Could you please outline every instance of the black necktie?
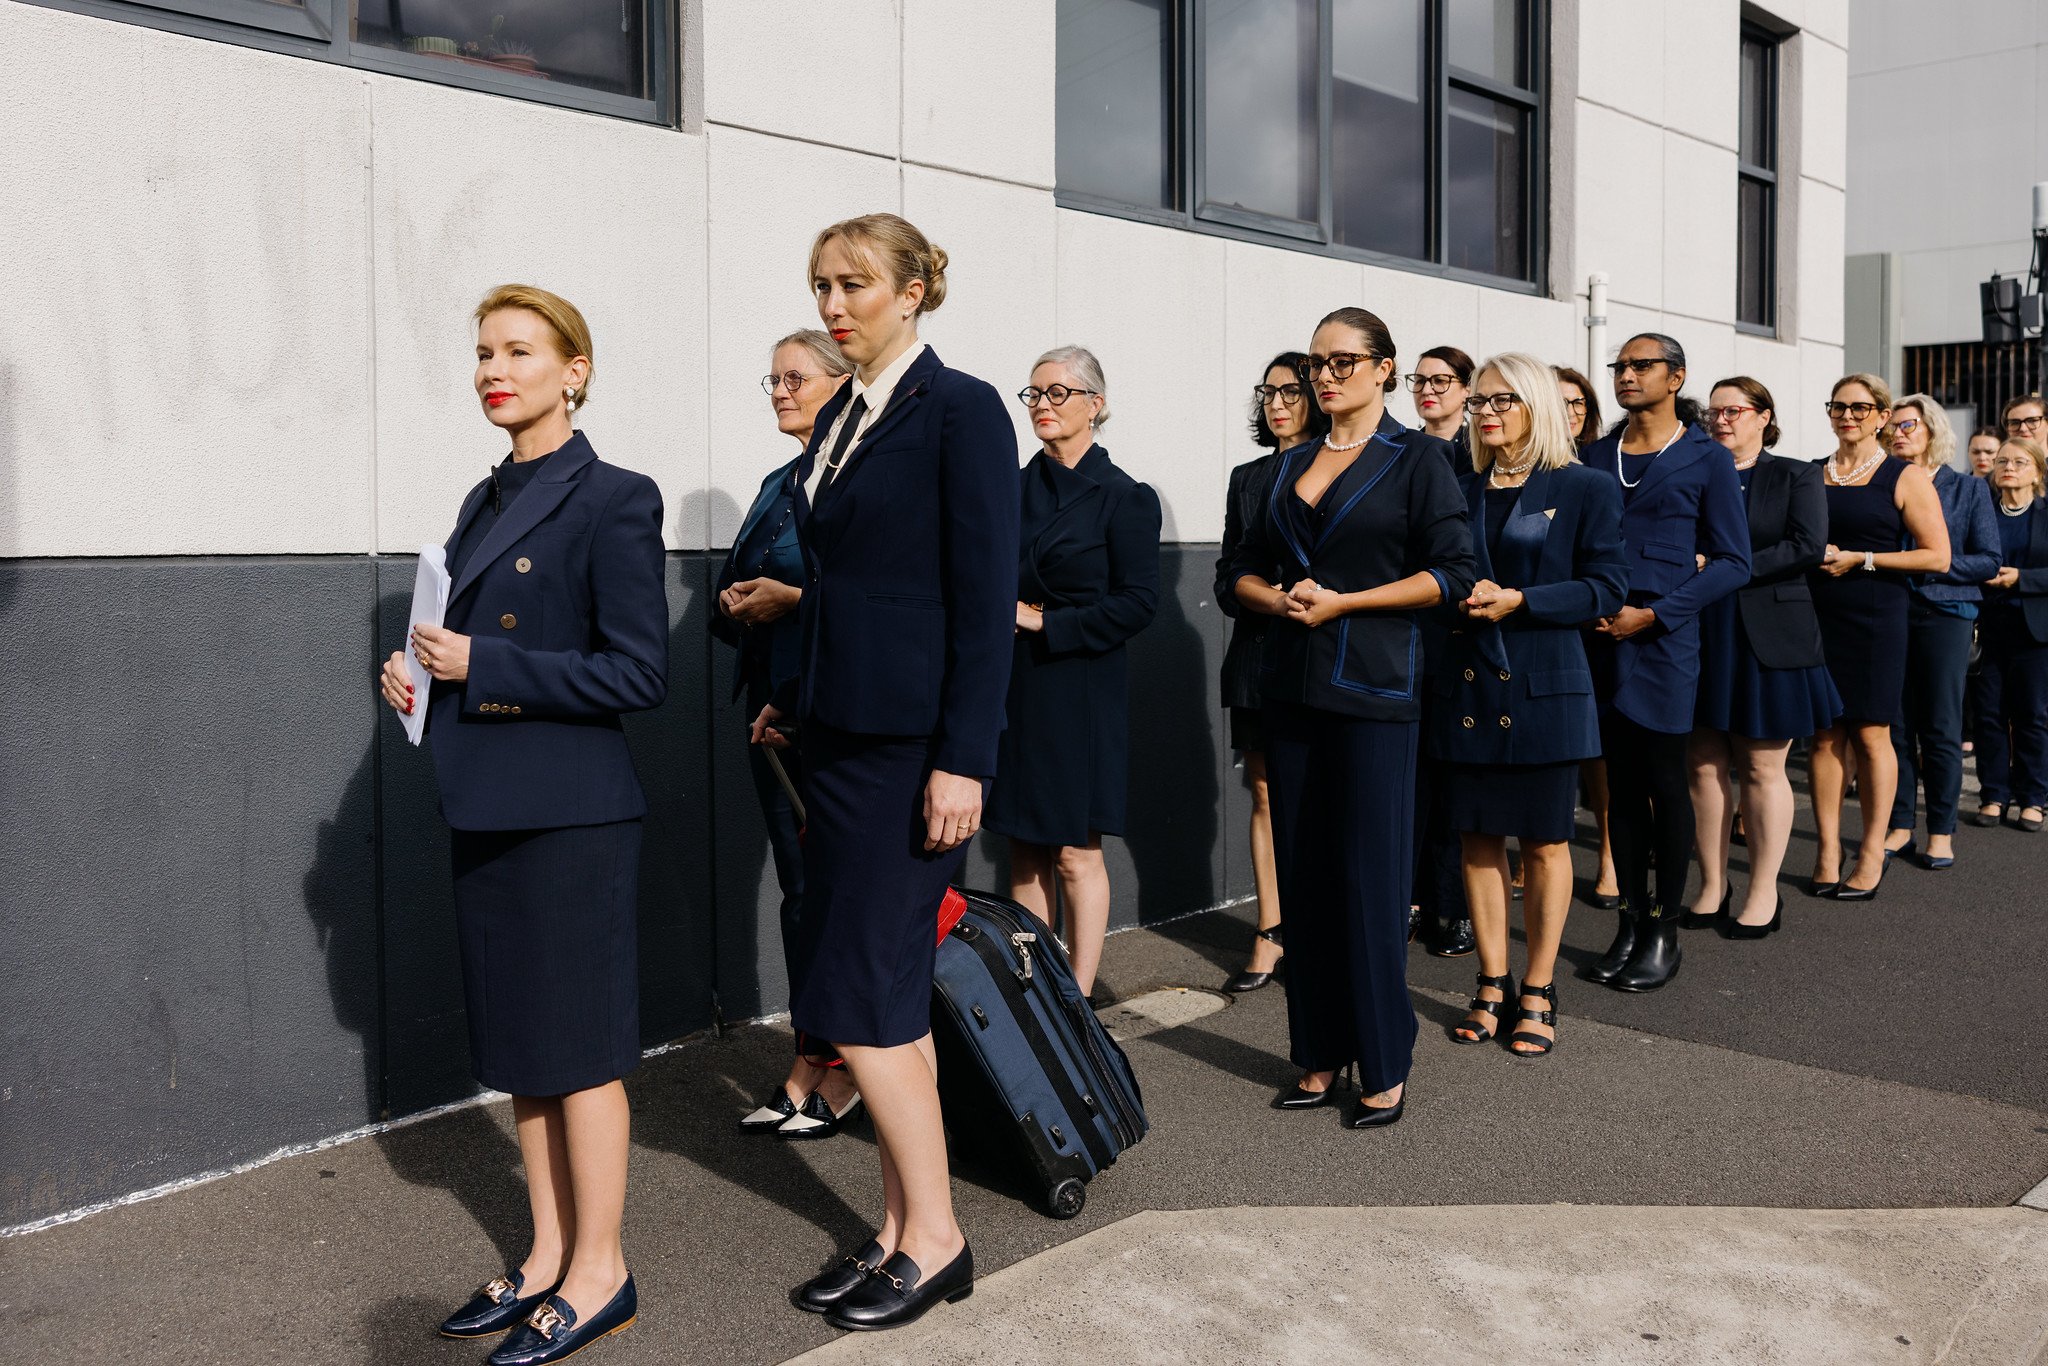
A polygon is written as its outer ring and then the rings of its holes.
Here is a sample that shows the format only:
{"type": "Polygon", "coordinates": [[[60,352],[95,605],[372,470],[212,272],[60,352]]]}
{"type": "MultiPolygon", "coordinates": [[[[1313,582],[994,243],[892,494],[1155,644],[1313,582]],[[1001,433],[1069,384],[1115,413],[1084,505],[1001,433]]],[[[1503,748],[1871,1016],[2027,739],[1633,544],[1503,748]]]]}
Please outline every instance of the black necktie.
{"type": "Polygon", "coordinates": [[[825,481],[829,486],[843,464],[844,460],[857,434],[867,409],[864,395],[856,395],[852,401],[833,447],[826,460],[825,481]]]}

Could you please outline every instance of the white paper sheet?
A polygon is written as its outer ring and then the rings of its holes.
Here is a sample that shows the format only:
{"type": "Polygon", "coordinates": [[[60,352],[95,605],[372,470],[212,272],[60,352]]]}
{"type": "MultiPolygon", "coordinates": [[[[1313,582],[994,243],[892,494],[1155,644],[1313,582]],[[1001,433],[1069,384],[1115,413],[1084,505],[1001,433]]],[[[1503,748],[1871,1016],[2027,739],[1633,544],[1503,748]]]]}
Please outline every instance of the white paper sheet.
{"type": "Polygon", "coordinates": [[[451,582],[446,566],[446,553],[442,544],[424,545],[420,553],[405,649],[407,671],[412,683],[417,704],[413,713],[401,717],[409,742],[417,747],[422,742],[432,679],[417,657],[412,644],[411,626],[422,622],[439,627],[443,622],[451,582]]]}

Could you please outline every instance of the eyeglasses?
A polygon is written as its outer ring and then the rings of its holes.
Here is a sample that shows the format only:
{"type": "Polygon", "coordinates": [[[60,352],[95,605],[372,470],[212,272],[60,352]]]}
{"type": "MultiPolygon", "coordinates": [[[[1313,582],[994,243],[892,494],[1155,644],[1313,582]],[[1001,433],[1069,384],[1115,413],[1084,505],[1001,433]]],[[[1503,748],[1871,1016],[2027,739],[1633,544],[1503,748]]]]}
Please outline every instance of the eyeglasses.
{"type": "Polygon", "coordinates": [[[1899,420],[1893,424],[1893,431],[1899,435],[1909,435],[1920,427],[1921,423],[1915,419],[1899,420]]]}
{"type": "Polygon", "coordinates": [[[1523,403],[1522,397],[1512,392],[1502,392],[1493,394],[1480,394],[1469,397],[1464,401],[1464,407],[1468,412],[1476,414],[1486,410],[1497,414],[1506,412],[1523,403]]]}
{"type": "Polygon", "coordinates": [[[796,395],[804,384],[812,380],[824,378],[824,376],[807,374],[793,370],[779,375],[771,374],[762,377],[760,384],[763,391],[772,397],[779,388],[786,388],[791,395],[796,395]]]}
{"type": "Polygon", "coordinates": [[[1369,354],[1333,353],[1327,356],[1310,355],[1299,363],[1299,373],[1305,383],[1311,383],[1326,370],[1332,378],[1340,382],[1348,380],[1360,363],[1377,364],[1380,358],[1369,354]]]}
{"type": "Polygon", "coordinates": [[[2016,433],[2029,431],[2042,426],[2047,419],[2038,414],[2032,416],[2007,418],[2005,425],[2008,432],[2016,433]]]}
{"type": "Polygon", "coordinates": [[[1702,409],[1702,415],[1709,421],[1725,420],[1733,423],[1742,413],[1753,413],[1759,411],[1756,407],[1748,405],[1730,405],[1717,408],[1711,407],[1702,409]]]}
{"type": "Polygon", "coordinates": [[[1617,379],[1625,370],[1641,376],[1657,366],[1669,364],[1664,358],[1632,358],[1613,361],[1606,367],[1617,379]]]}
{"type": "Polygon", "coordinates": [[[1875,403],[1865,402],[1845,403],[1838,401],[1830,401],[1824,405],[1826,414],[1831,418],[1837,419],[1846,414],[1853,420],[1860,423],[1882,409],[1875,403]]]}
{"type": "Polygon", "coordinates": [[[1099,391],[1076,388],[1057,384],[1044,388],[1029,386],[1019,391],[1016,396],[1019,402],[1028,409],[1035,407],[1043,398],[1056,408],[1062,407],[1069,398],[1078,395],[1096,395],[1099,391]]]}
{"type": "Polygon", "coordinates": [[[1452,385],[1460,382],[1455,374],[1442,374],[1426,375],[1419,373],[1411,373],[1404,377],[1406,384],[1411,393],[1420,393],[1426,390],[1432,393],[1445,393],[1452,385]]]}
{"type": "Polygon", "coordinates": [[[1305,391],[1303,384],[1295,383],[1276,386],[1268,384],[1262,384],[1254,387],[1253,393],[1257,402],[1262,406],[1272,405],[1277,398],[1290,406],[1299,402],[1303,399],[1305,391]]]}
{"type": "Polygon", "coordinates": [[[1563,402],[1567,410],[1575,411],[1582,414],[1587,410],[1588,400],[1582,396],[1577,398],[1565,398],[1563,402]]]}
{"type": "Polygon", "coordinates": [[[2032,465],[2032,460],[2026,457],[2016,457],[2012,458],[1994,458],[1990,463],[1992,468],[2029,469],[2032,465]]]}

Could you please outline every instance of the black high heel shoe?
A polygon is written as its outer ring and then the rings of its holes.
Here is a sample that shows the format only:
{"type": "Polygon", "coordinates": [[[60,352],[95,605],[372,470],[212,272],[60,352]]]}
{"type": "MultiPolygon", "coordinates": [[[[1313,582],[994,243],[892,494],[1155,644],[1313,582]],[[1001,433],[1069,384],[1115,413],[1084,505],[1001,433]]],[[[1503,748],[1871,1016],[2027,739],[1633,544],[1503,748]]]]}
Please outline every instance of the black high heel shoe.
{"type": "Polygon", "coordinates": [[[1517,1029],[1507,1037],[1511,1053],[1518,1057],[1537,1058],[1549,1054],[1556,1045],[1555,1031],[1557,1020],[1558,997],[1555,982],[1539,986],[1532,986],[1525,981],[1518,996],[1517,1022],[1546,1025],[1553,1029],[1553,1035],[1549,1037],[1538,1035],[1530,1031],[1517,1029]],[[1533,1011],[1519,1005],[1519,998],[1531,996],[1548,1001],[1548,1008],[1533,1011]],[[1533,1045],[1528,1048],[1517,1048],[1516,1044],[1533,1045]]]}
{"type": "Polygon", "coordinates": [[[1471,1045],[1490,1042],[1497,1036],[1501,1010],[1513,992],[1513,982],[1511,974],[1488,976],[1481,974],[1476,979],[1479,988],[1494,988],[1503,992],[1503,1001],[1488,1001],[1475,994],[1470,1001],[1467,1012],[1482,1012],[1491,1017],[1491,1022],[1484,1023],[1467,1018],[1454,1024],[1449,1031],[1452,1042],[1463,1045],[1471,1045]],[[1475,1031],[1475,1036],[1468,1037],[1458,1031],[1467,1029],[1475,1031]],[[1485,1033],[1476,1033],[1483,1028],[1485,1033]]]}
{"type": "Polygon", "coordinates": [[[1732,883],[1725,889],[1722,901],[1716,911],[1708,912],[1682,911],[1679,917],[1679,928],[1684,929],[1695,929],[1712,927],[1726,922],[1731,916],[1732,883]]]}
{"type": "Polygon", "coordinates": [[[837,1328],[859,1331],[888,1329],[914,1322],[940,1301],[951,1303],[967,1298],[973,1291],[974,1264],[971,1248],[963,1243],[962,1251],[944,1267],[927,1277],[913,1260],[899,1251],[889,1258],[826,1315],[826,1322],[837,1328]]]}
{"type": "MultiPolygon", "coordinates": [[[[1263,972],[1242,971],[1229,978],[1223,985],[1223,990],[1233,994],[1240,994],[1260,989],[1269,983],[1278,971],[1279,964],[1284,958],[1284,951],[1280,959],[1275,959],[1275,969],[1263,972]]],[[[1278,946],[1282,946],[1281,925],[1276,924],[1268,929],[1256,931],[1255,938],[1278,946]]]]}
{"type": "Polygon", "coordinates": [[[1780,930],[1784,905],[1782,895],[1777,901],[1772,918],[1766,923],[1759,925],[1749,925],[1735,919],[1729,920],[1722,930],[1725,938],[1737,940],[1753,940],[1763,938],[1780,930]]]}
{"type": "Polygon", "coordinates": [[[1851,887],[1845,878],[1824,894],[1826,898],[1840,902],[1867,902],[1877,899],[1889,862],[1881,865],[1879,881],[1868,888],[1860,889],[1851,887]]]}
{"type": "Polygon", "coordinates": [[[1345,1128],[1357,1130],[1391,1126],[1399,1121],[1404,1112],[1407,1093],[1404,1083],[1401,1099],[1391,1106],[1379,1107],[1370,1105],[1362,1094],[1345,1122],[1345,1128]]]}
{"type": "Polygon", "coordinates": [[[1278,1093],[1270,1103],[1271,1108],[1282,1110],[1306,1110],[1320,1108],[1333,1104],[1339,1087],[1351,1073],[1354,1064],[1347,1064],[1345,1068],[1334,1071],[1330,1084],[1320,1091],[1309,1091],[1297,1083],[1278,1093]]]}

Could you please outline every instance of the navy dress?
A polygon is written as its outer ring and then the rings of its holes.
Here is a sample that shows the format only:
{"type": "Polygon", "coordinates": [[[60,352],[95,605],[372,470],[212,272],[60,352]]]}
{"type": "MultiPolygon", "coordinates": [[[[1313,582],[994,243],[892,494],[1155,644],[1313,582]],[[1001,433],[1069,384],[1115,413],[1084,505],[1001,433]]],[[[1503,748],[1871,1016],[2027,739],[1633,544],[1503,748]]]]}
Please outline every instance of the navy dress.
{"type": "MultiPolygon", "coordinates": [[[[1700,612],[1700,676],[1696,715],[1696,727],[1754,739],[1787,740],[1807,737],[1832,724],[1843,708],[1841,700],[1827,667],[1771,668],[1762,663],[1744,622],[1739,592],[1713,601],[1700,612]]],[[[1758,465],[1736,471],[1747,502],[1758,465]]],[[[1752,554],[1760,565],[1769,547],[1752,544],[1752,554]]],[[[1752,526],[1761,519],[1753,512],[1752,526]]]]}
{"type": "MultiPolygon", "coordinates": [[[[1859,566],[1838,577],[1815,571],[1810,579],[1823,639],[1828,670],[1841,698],[1843,724],[1890,726],[1899,716],[1907,668],[1909,587],[1907,576],[1883,570],[1867,571],[1859,566]]],[[[1841,552],[1859,560],[1864,552],[1887,553],[1903,549],[1907,538],[1903,517],[1895,502],[1897,483],[1909,462],[1888,456],[1864,485],[1846,487],[1828,484],[1829,539],[1841,552]]]]}
{"type": "MultiPolygon", "coordinates": [[[[1277,451],[1236,466],[1229,477],[1223,538],[1219,553],[1214,591],[1218,607],[1233,621],[1221,671],[1221,699],[1229,717],[1229,746],[1239,753],[1264,753],[1265,747],[1259,681],[1259,656],[1269,617],[1263,614],[1242,611],[1233,588],[1236,575],[1230,570],[1248,536],[1264,517],[1264,500],[1274,462],[1280,457],[1277,451]]],[[[1261,576],[1271,582],[1279,576],[1276,565],[1268,567],[1261,576]]]]}
{"type": "Polygon", "coordinates": [[[482,1085],[520,1096],[554,1096],[599,1086],[625,1075],[639,1062],[637,892],[644,798],[627,755],[618,713],[655,706],[666,693],[667,626],[660,495],[650,479],[599,462],[580,433],[560,450],[532,462],[507,461],[471,493],[449,542],[452,593],[444,624],[471,637],[470,676],[462,683],[433,683],[428,727],[451,836],[455,907],[474,1076],[482,1085]]]}
{"type": "Polygon", "coordinates": [[[1161,511],[1155,491],[1118,469],[1101,446],[1093,446],[1071,470],[1042,450],[1020,471],[1020,599],[1042,607],[1042,630],[1016,632],[1005,727],[999,743],[997,773],[983,821],[990,830],[1042,846],[1086,846],[1094,835],[1123,833],[1128,781],[1128,712],[1126,642],[1151,622],[1158,602],[1161,511]]]}

